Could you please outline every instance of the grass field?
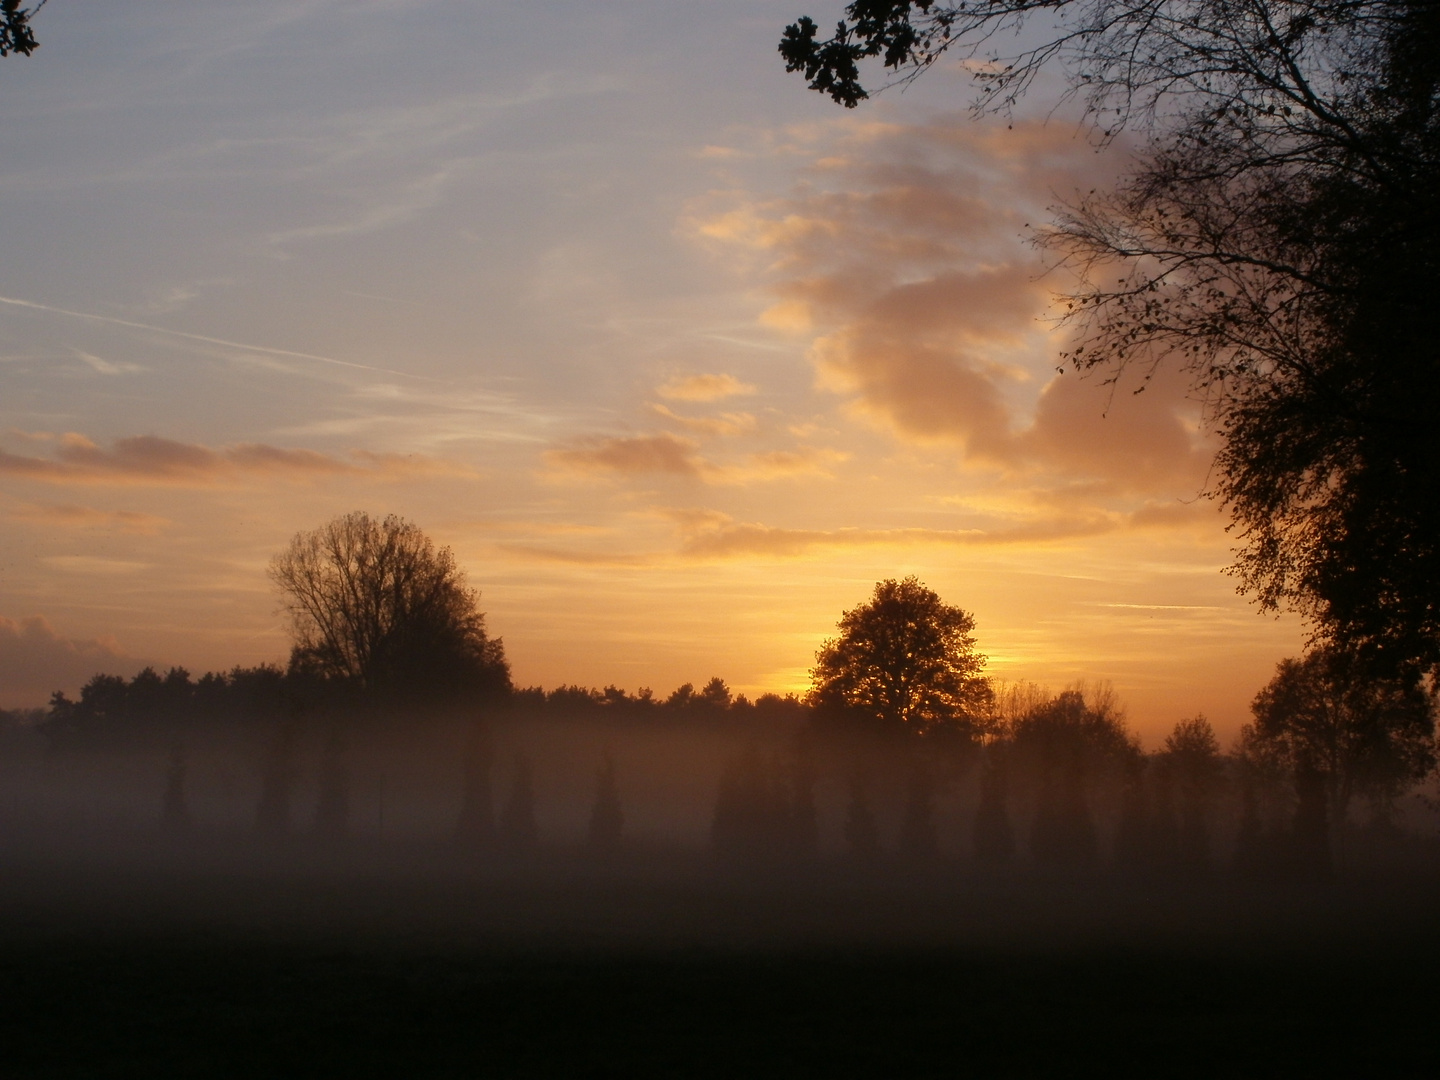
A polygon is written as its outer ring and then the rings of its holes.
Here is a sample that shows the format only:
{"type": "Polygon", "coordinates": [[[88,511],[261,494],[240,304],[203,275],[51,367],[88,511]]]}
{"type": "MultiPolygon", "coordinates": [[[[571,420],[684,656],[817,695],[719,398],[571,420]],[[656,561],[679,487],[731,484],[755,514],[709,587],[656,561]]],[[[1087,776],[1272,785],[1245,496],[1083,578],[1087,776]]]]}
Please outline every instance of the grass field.
{"type": "Polygon", "coordinates": [[[1265,893],[1183,883],[1144,888],[1102,879],[1061,882],[1023,879],[981,887],[961,874],[908,878],[890,871],[862,881],[838,872],[779,878],[729,877],[701,868],[621,875],[540,867],[516,875],[460,873],[437,864],[275,863],[47,861],[31,855],[0,867],[0,1075],[7,1077],[946,1076],[1423,1076],[1437,1072],[1440,938],[1431,928],[1428,885],[1361,889],[1347,884],[1265,893]]]}

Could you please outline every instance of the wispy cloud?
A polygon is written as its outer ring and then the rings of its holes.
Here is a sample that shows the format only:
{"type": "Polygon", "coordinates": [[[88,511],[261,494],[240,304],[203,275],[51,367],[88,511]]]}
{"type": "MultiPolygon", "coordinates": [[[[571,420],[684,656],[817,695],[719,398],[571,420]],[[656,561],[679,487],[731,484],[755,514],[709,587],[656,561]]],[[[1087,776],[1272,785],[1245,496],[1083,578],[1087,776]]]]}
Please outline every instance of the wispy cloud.
{"type": "Polygon", "coordinates": [[[108,376],[116,376],[141,373],[147,370],[142,365],[121,361],[111,361],[78,349],[71,349],[75,356],[83,363],[97,373],[108,376]]]}
{"type": "Polygon", "coordinates": [[[819,387],[844,398],[849,412],[909,443],[955,448],[963,461],[1017,475],[1049,474],[1062,484],[1078,477],[1104,478],[1137,492],[1160,492],[1201,483],[1212,449],[1198,433],[1198,407],[1186,398],[1186,381],[1170,372],[1150,381],[1143,396],[1054,371],[1065,338],[1053,324],[1053,294],[1067,287],[1064,274],[1046,269],[1027,242],[1027,223],[1047,220],[1049,206],[1119,167],[1062,124],[984,125],[966,118],[908,125],[852,121],[812,126],[789,133],[780,152],[810,162],[794,192],[783,199],[728,190],[697,204],[688,224],[695,237],[738,258],[749,274],[768,277],[775,300],[760,320],[777,331],[807,336],[819,387]]]}
{"type": "Polygon", "coordinates": [[[70,433],[54,438],[50,455],[16,454],[0,448],[0,474],[54,484],[212,486],[252,478],[306,480],[337,476],[391,479],[423,473],[470,474],[468,469],[437,459],[416,455],[396,455],[357,451],[344,458],[305,449],[283,448],[260,443],[244,443],[215,448],[148,435],[117,439],[107,449],[80,434],[70,433]]]}
{"type": "Polygon", "coordinates": [[[752,453],[734,462],[715,462],[702,456],[695,441],[666,432],[650,435],[585,438],[572,447],[551,450],[545,457],[555,467],[581,473],[614,475],[618,477],[660,474],[690,479],[714,485],[741,485],[755,481],[777,480],[800,476],[828,476],[832,468],[846,459],[847,455],[835,450],[808,447],[752,453]]]}
{"type": "Polygon", "coordinates": [[[723,413],[717,416],[703,417],[682,415],[659,403],[650,403],[649,408],[652,413],[680,425],[690,431],[700,434],[716,436],[734,436],[752,431],[756,426],[756,419],[753,414],[732,412],[723,413]]]}
{"type": "Polygon", "coordinates": [[[741,522],[717,511],[686,509],[665,512],[675,525],[680,538],[679,555],[693,559],[724,559],[758,557],[795,558],[820,550],[927,545],[954,546],[1028,546],[1061,543],[1139,529],[1166,528],[1193,523],[1195,517],[1191,507],[1180,507],[1172,514],[1165,505],[1148,505],[1129,513],[1087,511],[1038,517],[981,528],[954,529],[912,528],[877,529],[873,528],[801,529],[771,526],[755,522],[741,522]]]}
{"type": "Polygon", "coordinates": [[[72,504],[27,503],[18,501],[9,506],[5,515],[11,519],[52,528],[76,530],[106,530],[138,535],[154,536],[172,522],[163,517],[135,511],[109,510],[72,504]]]}
{"type": "Polygon", "coordinates": [[[656,393],[664,399],[692,402],[709,402],[733,396],[750,395],[756,392],[756,386],[743,382],[729,374],[696,374],[674,378],[656,389],[656,393]]]}
{"type": "Polygon", "coordinates": [[[703,474],[705,464],[698,454],[698,443],[669,433],[623,437],[593,437],[582,439],[575,446],[549,451],[546,456],[552,464],[580,472],[623,474],[662,474],[698,478],[703,474]]]}
{"type": "Polygon", "coordinates": [[[438,381],[421,376],[316,354],[252,344],[176,330],[151,324],[68,309],[18,298],[0,296],[0,304],[70,317],[87,321],[130,328],[201,343],[270,356],[310,361],[351,369],[398,376],[430,382],[438,381]]]}

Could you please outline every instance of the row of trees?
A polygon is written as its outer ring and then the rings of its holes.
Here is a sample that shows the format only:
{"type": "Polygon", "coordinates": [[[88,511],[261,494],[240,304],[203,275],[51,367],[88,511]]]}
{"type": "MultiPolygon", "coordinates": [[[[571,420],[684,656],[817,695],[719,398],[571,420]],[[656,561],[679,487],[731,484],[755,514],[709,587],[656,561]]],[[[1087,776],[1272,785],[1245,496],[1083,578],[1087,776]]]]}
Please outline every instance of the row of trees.
{"type": "MultiPolygon", "coordinates": [[[[374,709],[348,680],[326,680],[301,670],[264,665],[193,677],[185,668],[174,667],[162,674],[149,666],[130,678],[97,673],[86,683],[75,700],[57,690],[47,709],[15,713],[18,724],[39,730],[58,747],[97,744],[141,734],[177,736],[207,723],[246,723],[310,719],[351,725],[359,716],[371,716],[384,726],[394,726],[394,718],[374,709]]],[[[452,700],[445,712],[502,711],[538,718],[675,721],[720,718],[791,724],[805,719],[811,709],[795,695],[763,694],[753,701],[743,694],[733,695],[724,681],[716,676],[698,690],[687,682],[663,698],[644,687],[633,694],[613,685],[600,689],[566,685],[547,691],[537,686],[452,700]]],[[[430,700],[423,695],[419,701],[400,702],[402,715],[412,720],[430,700]]]]}
{"type": "MultiPolygon", "coordinates": [[[[1253,713],[1224,769],[1211,727],[1200,718],[1175,728],[1160,758],[1144,755],[1112,695],[1070,690],[1053,698],[1026,687],[999,688],[986,677],[971,614],[944,601],[914,577],[879,582],[868,602],[843,613],[834,636],[818,651],[806,700],[766,694],[753,703],[714,677],[698,691],[688,683],[661,701],[645,688],[633,696],[616,687],[514,690],[500,640],[489,638],[476,601],[448,549],[438,549],[409,522],[356,513],[297,536],[270,568],[293,619],[295,644],[288,667],[241,668],[192,680],[184,669],[92,678],[75,702],[57,693],[43,729],[59,744],[146,728],[175,738],[189,724],[217,719],[277,721],[262,817],[286,818],[288,750],[308,717],[339,747],[342,730],[359,714],[386,720],[428,709],[473,711],[508,706],[533,715],[606,718],[742,718],[816,737],[860,738],[861,755],[909,747],[916,760],[901,847],[919,851],[933,845],[932,785],[980,763],[982,795],[975,839],[977,852],[1000,858],[1016,844],[1004,807],[1015,791],[1034,808],[1032,848],[1038,859],[1086,861],[1097,849],[1087,794],[1098,786],[1124,792],[1129,822],[1116,837],[1117,853],[1143,850],[1155,828],[1140,824],[1152,808],[1165,821],[1172,805],[1189,848],[1200,851],[1201,808],[1222,772],[1245,792],[1256,823],[1263,817],[1259,792],[1288,791],[1287,821],[1319,854],[1356,799],[1369,803],[1373,821],[1388,821],[1398,798],[1435,768],[1434,694],[1408,674],[1382,675],[1361,654],[1327,647],[1283,664],[1254,701],[1253,713]]],[[[815,763],[802,755],[779,775],[753,753],[732,763],[721,786],[713,838],[718,849],[784,851],[813,844],[815,763]]],[[[846,831],[858,851],[874,846],[875,828],[857,772],[846,831]]],[[[488,751],[476,743],[467,766],[466,806],[488,805],[488,751]]],[[[337,763],[324,787],[330,818],[343,817],[343,768],[337,763]]]]}

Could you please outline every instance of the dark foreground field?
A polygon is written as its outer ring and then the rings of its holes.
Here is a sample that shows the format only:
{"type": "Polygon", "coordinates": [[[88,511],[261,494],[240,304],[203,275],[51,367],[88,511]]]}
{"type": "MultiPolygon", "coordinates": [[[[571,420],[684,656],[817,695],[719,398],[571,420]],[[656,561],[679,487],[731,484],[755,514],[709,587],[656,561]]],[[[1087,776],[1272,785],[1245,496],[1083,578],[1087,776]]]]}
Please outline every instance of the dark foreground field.
{"type": "Polygon", "coordinates": [[[1110,878],[976,880],[959,869],[917,875],[890,868],[823,867],[755,875],[653,860],[598,867],[561,859],[508,869],[457,863],[440,854],[316,859],[304,851],[218,859],[201,854],[131,851],[110,859],[50,856],[9,853],[0,866],[0,1074],[6,1077],[943,1076],[1425,1076],[1440,1069],[1435,1020],[1440,1002],[1440,938],[1430,928],[1436,890],[1424,879],[1254,889],[1221,882],[1124,883],[1110,878]]]}

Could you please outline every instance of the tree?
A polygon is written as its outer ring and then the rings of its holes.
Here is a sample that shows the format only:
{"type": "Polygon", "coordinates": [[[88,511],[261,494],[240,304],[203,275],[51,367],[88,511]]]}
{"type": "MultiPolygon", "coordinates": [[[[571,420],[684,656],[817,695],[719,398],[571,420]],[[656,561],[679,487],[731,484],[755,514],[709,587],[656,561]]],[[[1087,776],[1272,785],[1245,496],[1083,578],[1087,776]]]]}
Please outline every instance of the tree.
{"type": "Polygon", "coordinates": [[[1311,791],[1322,799],[1326,820],[1336,824],[1344,822],[1350,804],[1357,795],[1370,798],[1378,816],[1385,817],[1394,798],[1429,774],[1435,765],[1435,701],[1433,695],[1411,679],[1377,679],[1361,659],[1350,653],[1321,649],[1302,658],[1282,660],[1272,681],[1258,693],[1251,706],[1255,721],[1242,731],[1242,741],[1251,755],[1266,758],[1284,770],[1302,803],[1311,791]]]}
{"type": "Polygon", "coordinates": [[[619,794],[615,764],[612,756],[607,752],[602,766],[597,775],[596,795],[591,811],[588,833],[588,841],[591,848],[600,851],[613,851],[621,841],[624,823],[624,816],[619,794]]]}
{"type": "Polygon", "coordinates": [[[978,727],[991,695],[989,682],[981,675],[986,658],[975,649],[973,615],[946,603],[912,576],[898,582],[891,578],[877,583],[871,602],[844,613],[838,624],[839,636],[823,643],[811,672],[810,703],[821,708],[841,708],[871,718],[884,729],[925,735],[945,730],[972,730],[978,727]]]}
{"type": "Polygon", "coordinates": [[[1103,688],[1088,697],[1077,687],[1052,698],[1038,700],[1011,725],[1007,756],[1013,770],[1027,776],[1036,790],[1036,812],[1031,824],[1030,847],[1036,862],[1057,865],[1083,865],[1093,861],[1098,851],[1098,840],[1089,801],[1089,788],[1097,775],[1106,772],[1132,772],[1139,756],[1138,740],[1126,727],[1122,712],[1112,692],[1103,688]]]}
{"type": "Polygon", "coordinates": [[[1213,796],[1222,776],[1223,766],[1218,740],[1208,719],[1201,714],[1191,719],[1179,721],[1165,741],[1162,758],[1164,768],[1171,774],[1180,798],[1178,836],[1181,860],[1192,866],[1205,865],[1209,860],[1208,817],[1213,796]]]}
{"type": "Polygon", "coordinates": [[[21,8],[18,0],[0,0],[0,57],[16,53],[28,56],[39,46],[30,24],[30,20],[48,0],[41,0],[32,8],[21,8]]]}
{"type": "Polygon", "coordinates": [[[293,627],[292,671],[307,671],[353,684],[374,701],[390,703],[509,691],[511,682],[501,640],[488,638],[476,591],[469,589],[449,547],[437,549],[417,526],[391,514],[380,521],[357,511],[335,519],[318,529],[297,534],[270,566],[270,577],[282,594],[293,627]]]}
{"type": "Polygon", "coordinates": [[[812,86],[851,108],[866,96],[859,65],[870,57],[911,78],[947,52],[978,60],[979,109],[1009,108],[1052,61],[1064,65],[1102,140],[1132,126],[1150,137],[1134,172],[1112,192],[1094,193],[1066,210],[1043,238],[1079,271],[1082,283],[1067,303],[1081,336],[1067,357],[1077,370],[1103,369],[1113,380],[1131,366],[1178,362],[1189,372],[1223,440],[1212,494],[1227,504],[1242,542],[1232,572],[1263,608],[1293,607],[1310,616],[1318,642],[1357,650],[1389,672],[1440,671],[1440,452],[1431,420],[1440,404],[1440,371],[1428,304],[1440,280],[1440,5],[1422,0],[966,0],[945,6],[929,0],[856,0],[829,40],[806,18],[787,28],[780,48],[790,70],[802,70],[812,86]],[[1053,23],[1029,47],[1004,57],[992,45],[1038,12],[1053,23]]]}

